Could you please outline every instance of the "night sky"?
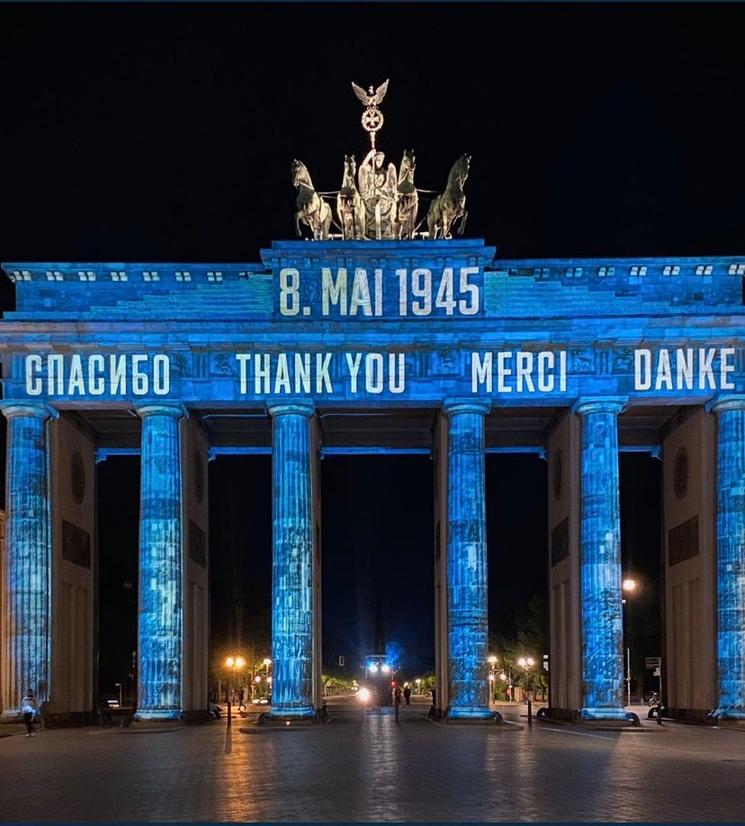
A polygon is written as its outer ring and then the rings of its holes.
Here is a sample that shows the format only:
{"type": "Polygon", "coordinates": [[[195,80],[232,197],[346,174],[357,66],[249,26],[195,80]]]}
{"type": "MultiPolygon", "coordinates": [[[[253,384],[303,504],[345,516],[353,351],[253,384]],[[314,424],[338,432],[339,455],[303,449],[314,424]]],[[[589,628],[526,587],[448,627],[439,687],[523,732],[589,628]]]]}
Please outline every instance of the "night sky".
{"type": "MultiPolygon", "coordinates": [[[[745,223],[745,49],[745,7],[738,5],[359,5],[148,5],[54,6],[1,4],[0,261],[257,261],[259,248],[292,235],[293,192],[289,165],[296,156],[307,164],[319,190],[338,187],[344,153],[365,154],[359,104],[348,86],[351,79],[365,86],[391,77],[380,147],[397,163],[404,148],[416,148],[418,186],[442,189],[451,163],[464,151],[472,154],[468,235],[484,237],[505,257],[743,254],[745,223]]],[[[333,458],[324,461],[324,641],[329,659],[374,644],[376,618],[385,604],[385,636],[400,646],[411,670],[432,666],[432,465],[423,457],[333,458]]],[[[267,642],[270,535],[269,460],[259,457],[211,463],[213,629],[214,644],[267,642]]],[[[515,608],[545,589],[545,465],[533,457],[489,457],[490,620],[502,634],[514,632],[515,608]]],[[[134,594],[124,585],[136,575],[137,460],[118,459],[101,466],[102,611],[121,617],[121,633],[103,641],[101,686],[113,681],[134,632],[134,594]]],[[[659,550],[659,466],[646,457],[621,457],[624,557],[649,577],[646,599],[653,615],[659,550]]],[[[12,286],[1,282],[0,307],[12,307],[12,286]]],[[[658,627],[648,632],[647,648],[657,645],[658,627]]]]}

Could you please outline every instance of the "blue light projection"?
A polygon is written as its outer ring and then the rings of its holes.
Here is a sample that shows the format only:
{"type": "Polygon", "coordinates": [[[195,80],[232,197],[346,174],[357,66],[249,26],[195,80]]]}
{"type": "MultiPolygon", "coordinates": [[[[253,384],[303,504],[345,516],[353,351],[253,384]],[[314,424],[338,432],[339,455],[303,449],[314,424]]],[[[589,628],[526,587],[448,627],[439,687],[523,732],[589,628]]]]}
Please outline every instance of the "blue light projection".
{"type": "Polygon", "coordinates": [[[179,421],[185,414],[184,407],[176,404],[152,404],[138,407],[137,411],[142,419],[142,440],[140,504],[138,696],[137,718],[143,720],[178,720],[182,714],[183,576],[182,519],[182,478],[179,421]]]}
{"type": "Polygon", "coordinates": [[[3,701],[3,717],[14,718],[21,713],[21,700],[28,690],[33,690],[39,703],[47,701],[50,696],[51,634],[51,572],[52,556],[50,523],[49,468],[47,424],[52,411],[46,404],[0,403],[0,408],[8,420],[7,490],[7,539],[5,609],[11,620],[6,631],[8,659],[3,701]]]}
{"type": "Polygon", "coordinates": [[[574,411],[582,417],[580,537],[581,559],[580,566],[581,598],[583,707],[580,714],[583,719],[630,719],[623,707],[623,642],[618,449],[617,416],[625,405],[618,399],[580,400],[574,411]]]}
{"type": "Polygon", "coordinates": [[[312,579],[313,527],[312,510],[310,417],[314,411],[311,404],[295,403],[268,407],[273,420],[273,554],[272,577],[272,655],[273,661],[272,718],[307,718],[316,716],[312,700],[313,656],[312,634],[313,630],[313,590],[312,579]]]}
{"type": "Polygon", "coordinates": [[[722,397],[712,407],[718,418],[717,557],[718,631],[717,635],[718,707],[712,715],[721,719],[745,719],[745,396],[722,397]]]}
{"type": "Polygon", "coordinates": [[[463,400],[447,402],[442,409],[448,419],[448,474],[447,478],[448,520],[447,559],[448,589],[449,701],[448,718],[453,719],[485,719],[493,717],[488,704],[488,594],[486,536],[484,418],[489,409],[487,404],[463,400]]]}
{"type": "MultiPolygon", "coordinates": [[[[486,630],[483,463],[484,413],[491,408],[570,408],[580,399],[611,400],[583,407],[582,598],[585,715],[622,716],[621,608],[618,539],[617,398],[633,406],[706,405],[721,394],[745,394],[745,306],[742,299],[743,256],[610,259],[500,259],[483,238],[433,241],[277,241],[249,263],[10,263],[2,266],[16,288],[16,307],[0,320],[3,398],[11,421],[9,445],[7,603],[14,623],[9,639],[10,710],[31,681],[43,697],[50,682],[49,581],[51,564],[44,423],[51,403],[62,409],[139,409],[143,417],[139,716],[175,718],[181,714],[182,636],[182,523],[178,420],[184,405],[274,415],[274,547],[273,592],[275,713],[289,717],[313,715],[311,696],[312,542],[309,418],[314,406],[336,411],[444,407],[450,419],[449,554],[450,655],[453,717],[487,715],[486,630]]],[[[729,405],[720,410],[719,621],[720,706],[731,716],[745,709],[743,555],[742,411],[729,405]]],[[[213,456],[222,450],[269,450],[265,446],[213,446],[213,456]]],[[[99,458],[118,448],[99,445],[99,458]]],[[[490,450],[513,450],[516,446],[490,445],[490,450]]]]}

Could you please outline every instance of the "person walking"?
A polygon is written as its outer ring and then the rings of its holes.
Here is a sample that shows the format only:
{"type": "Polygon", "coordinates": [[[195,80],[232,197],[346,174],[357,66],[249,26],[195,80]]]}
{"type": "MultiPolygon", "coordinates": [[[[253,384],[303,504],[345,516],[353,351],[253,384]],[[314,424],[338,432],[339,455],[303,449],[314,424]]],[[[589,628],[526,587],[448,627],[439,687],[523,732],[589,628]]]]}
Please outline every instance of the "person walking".
{"type": "Polygon", "coordinates": [[[39,709],[33,691],[29,689],[23,698],[21,704],[21,710],[23,714],[23,719],[27,729],[26,737],[34,737],[35,733],[33,725],[35,719],[38,715],[39,709]]]}
{"type": "Polygon", "coordinates": [[[394,689],[394,708],[395,720],[398,721],[399,719],[399,711],[402,699],[402,693],[400,685],[396,685],[394,689]]]}
{"type": "Polygon", "coordinates": [[[411,687],[407,684],[404,688],[403,692],[403,696],[405,700],[406,706],[410,706],[410,701],[412,692],[411,687]]]}

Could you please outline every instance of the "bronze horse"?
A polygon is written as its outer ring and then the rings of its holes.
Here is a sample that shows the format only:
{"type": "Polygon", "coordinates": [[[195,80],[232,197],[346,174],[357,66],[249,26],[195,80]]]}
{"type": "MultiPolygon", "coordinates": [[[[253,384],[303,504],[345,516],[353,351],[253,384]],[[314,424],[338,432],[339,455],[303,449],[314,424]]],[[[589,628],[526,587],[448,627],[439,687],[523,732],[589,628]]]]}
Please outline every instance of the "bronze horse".
{"type": "Polygon", "coordinates": [[[344,240],[365,238],[365,208],[356,184],[356,163],[354,155],[349,156],[345,155],[343,178],[341,188],[337,196],[337,215],[344,240]]]}
{"type": "Polygon", "coordinates": [[[396,233],[398,239],[413,239],[416,227],[416,220],[418,209],[418,194],[414,183],[415,161],[414,150],[405,150],[400,164],[396,197],[397,207],[396,233]]]}
{"type": "Polygon", "coordinates": [[[302,237],[302,232],[300,226],[301,221],[311,229],[314,240],[324,240],[329,238],[329,231],[332,220],[332,210],[328,203],[315,190],[308,171],[303,163],[295,159],[292,165],[292,184],[298,191],[296,202],[295,225],[297,237],[302,237]]]}
{"type": "Polygon", "coordinates": [[[446,189],[431,202],[427,217],[427,224],[430,239],[444,238],[452,239],[452,229],[456,220],[460,219],[458,233],[462,235],[465,227],[466,218],[464,185],[469,173],[471,156],[464,154],[458,159],[450,170],[446,189]]]}

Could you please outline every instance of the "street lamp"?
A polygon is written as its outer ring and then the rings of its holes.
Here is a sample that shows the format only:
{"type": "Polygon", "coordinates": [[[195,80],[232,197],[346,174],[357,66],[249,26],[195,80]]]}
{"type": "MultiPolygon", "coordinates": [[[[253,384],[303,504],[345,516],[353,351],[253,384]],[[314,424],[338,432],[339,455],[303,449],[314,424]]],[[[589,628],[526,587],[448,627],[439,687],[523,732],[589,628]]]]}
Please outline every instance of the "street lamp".
{"type": "Polygon", "coordinates": [[[525,673],[525,681],[527,697],[527,713],[528,725],[532,727],[532,678],[530,678],[530,671],[535,663],[534,659],[529,656],[527,657],[520,657],[517,662],[519,667],[523,669],[525,673]]]}
{"type": "Polygon", "coordinates": [[[233,677],[232,682],[231,693],[228,700],[228,725],[231,725],[232,719],[232,714],[231,695],[234,696],[236,680],[238,671],[247,665],[244,656],[236,655],[238,656],[228,656],[225,661],[226,667],[230,669],[233,677]]]}
{"type": "MultiPolygon", "coordinates": [[[[630,648],[627,644],[626,649],[626,677],[625,677],[627,692],[627,705],[631,706],[631,678],[630,655],[630,648]]],[[[625,577],[622,581],[622,591],[630,596],[636,591],[637,585],[636,580],[630,577],[625,577]]],[[[623,628],[624,636],[628,638],[627,629],[628,620],[626,610],[627,600],[622,597],[622,610],[623,628]]]]}
{"type": "Polygon", "coordinates": [[[490,672],[488,677],[490,684],[490,693],[492,702],[496,700],[495,689],[495,680],[496,678],[495,673],[498,660],[497,656],[493,655],[490,655],[486,658],[490,668],[490,672]]]}
{"type": "Polygon", "coordinates": [[[522,657],[518,658],[517,662],[518,666],[524,670],[526,679],[526,690],[529,695],[531,690],[530,682],[528,679],[529,673],[535,663],[534,659],[529,656],[527,657],[522,657]]]}

